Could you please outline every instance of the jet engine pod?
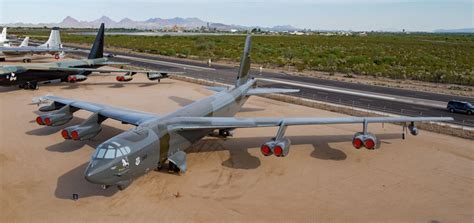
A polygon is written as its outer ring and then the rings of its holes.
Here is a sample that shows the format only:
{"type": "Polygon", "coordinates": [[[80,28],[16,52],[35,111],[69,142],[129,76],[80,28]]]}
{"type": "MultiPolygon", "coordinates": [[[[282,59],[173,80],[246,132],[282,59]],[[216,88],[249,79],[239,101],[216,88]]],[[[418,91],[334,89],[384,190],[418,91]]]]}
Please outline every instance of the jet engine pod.
{"type": "Polygon", "coordinates": [[[70,75],[67,77],[67,81],[72,83],[76,82],[80,82],[86,80],[87,78],[87,76],[78,74],[76,75],[70,75]]]}
{"type": "Polygon", "coordinates": [[[83,124],[71,126],[67,128],[64,129],[61,133],[63,137],[63,138],[67,139],[80,140],[86,140],[95,137],[101,130],[102,129],[100,124],[94,123],[96,124],[92,124],[82,125],[83,124]]]}
{"type": "Polygon", "coordinates": [[[288,155],[290,146],[291,145],[291,141],[287,138],[283,138],[277,141],[276,141],[275,145],[272,150],[274,155],[278,157],[284,157],[288,155]]]}
{"type": "Polygon", "coordinates": [[[165,76],[159,73],[147,73],[147,78],[150,80],[158,80],[164,77],[165,76]]]}
{"type": "Polygon", "coordinates": [[[368,149],[371,150],[376,148],[377,144],[377,140],[375,136],[373,134],[369,133],[364,135],[363,133],[359,132],[354,135],[352,143],[354,147],[354,148],[359,149],[363,146],[368,149]]]}
{"type": "Polygon", "coordinates": [[[70,121],[73,117],[71,113],[53,113],[55,114],[50,114],[44,115],[37,117],[36,121],[39,125],[56,126],[62,125],[70,121]]]}
{"type": "Polygon", "coordinates": [[[273,148],[275,144],[275,141],[272,140],[272,141],[267,142],[262,145],[261,147],[261,151],[264,156],[269,156],[273,154],[273,148]]]}
{"type": "Polygon", "coordinates": [[[117,81],[122,82],[127,82],[133,80],[133,76],[132,76],[128,74],[121,76],[117,76],[116,79],[117,81]]]}

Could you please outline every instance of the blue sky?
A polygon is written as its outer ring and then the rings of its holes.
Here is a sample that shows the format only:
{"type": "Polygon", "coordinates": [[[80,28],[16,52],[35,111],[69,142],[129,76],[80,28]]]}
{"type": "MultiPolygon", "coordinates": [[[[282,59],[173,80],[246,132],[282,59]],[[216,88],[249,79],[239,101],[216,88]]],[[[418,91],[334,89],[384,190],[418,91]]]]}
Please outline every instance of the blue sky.
{"type": "Polygon", "coordinates": [[[430,31],[441,28],[461,28],[474,27],[474,0],[353,0],[278,0],[274,1],[264,0],[154,0],[80,0],[0,0],[0,23],[25,22],[58,22],[68,15],[80,20],[93,20],[105,15],[115,20],[119,20],[126,17],[136,20],[143,20],[155,17],[167,18],[178,17],[197,17],[207,21],[229,24],[270,26],[287,24],[302,28],[320,29],[369,30],[399,30],[404,29],[412,31],[430,31]]]}

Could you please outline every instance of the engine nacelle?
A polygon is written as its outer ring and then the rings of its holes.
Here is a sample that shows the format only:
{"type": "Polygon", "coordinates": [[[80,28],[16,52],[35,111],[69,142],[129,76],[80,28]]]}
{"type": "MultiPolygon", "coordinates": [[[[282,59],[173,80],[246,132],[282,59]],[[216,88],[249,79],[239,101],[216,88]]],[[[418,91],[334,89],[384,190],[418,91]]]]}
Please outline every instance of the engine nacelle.
{"type": "Polygon", "coordinates": [[[53,103],[46,105],[44,105],[40,107],[39,108],[38,110],[42,112],[48,112],[60,109],[61,107],[57,105],[57,104],[53,102],[53,103]]]}
{"type": "Polygon", "coordinates": [[[38,116],[36,119],[36,121],[39,125],[56,126],[62,125],[65,124],[70,121],[73,117],[71,113],[57,113],[53,114],[50,114],[38,116]]]}
{"type": "Polygon", "coordinates": [[[283,138],[279,140],[276,140],[278,141],[272,140],[267,142],[261,146],[261,151],[264,156],[269,156],[273,154],[276,156],[280,157],[284,157],[288,155],[291,142],[288,138],[283,138]]]}
{"type": "Polygon", "coordinates": [[[374,134],[368,133],[364,135],[363,133],[359,132],[354,135],[352,143],[354,147],[354,148],[359,149],[363,146],[368,149],[371,150],[376,148],[377,146],[377,140],[374,134]]]}
{"type": "Polygon", "coordinates": [[[414,123],[412,123],[408,125],[408,129],[411,134],[415,136],[419,134],[419,131],[416,127],[414,123]]]}
{"type": "Polygon", "coordinates": [[[127,82],[133,80],[133,76],[129,75],[125,75],[123,76],[117,76],[116,79],[117,81],[122,82],[127,82]]]}
{"type": "Polygon", "coordinates": [[[147,76],[149,80],[157,80],[167,77],[167,74],[165,73],[147,73],[147,76]]]}
{"type": "Polygon", "coordinates": [[[95,137],[102,129],[101,125],[97,123],[93,124],[89,124],[83,125],[83,124],[71,126],[62,130],[61,135],[62,135],[64,139],[82,140],[86,140],[95,137]]]}
{"type": "Polygon", "coordinates": [[[67,82],[73,83],[75,82],[79,82],[83,81],[87,79],[87,76],[78,74],[76,75],[69,75],[67,78],[67,82]]]}

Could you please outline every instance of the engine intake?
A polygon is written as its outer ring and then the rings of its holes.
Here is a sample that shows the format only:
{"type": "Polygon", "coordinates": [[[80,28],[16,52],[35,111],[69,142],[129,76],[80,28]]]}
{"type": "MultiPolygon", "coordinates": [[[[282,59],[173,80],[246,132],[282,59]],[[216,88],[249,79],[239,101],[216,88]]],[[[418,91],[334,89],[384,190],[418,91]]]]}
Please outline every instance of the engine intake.
{"type": "Polygon", "coordinates": [[[376,148],[377,146],[377,141],[376,136],[370,133],[364,134],[361,132],[359,132],[355,134],[352,141],[354,148],[359,149],[363,146],[367,149],[371,150],[376,148]]]}
{"type": "Polygon", "coordinates": [[[261,151],[264,156],[269,156],[273,154],[278,157],[284,157],[288,155],[291,142],[288,138],[281,138],[283,139],[276,140],[272,140],[265,143],[261,146],[261,151]]]}
{"type": "Polygon", "coordinates": [[[102,130],[101,125],[96,123],[97,124],[81,125],[83,124],[71,126],[63,130],[61,133],[64,139],[82,140],[86,140],[94,137],[102,130]]]}
{"type": "Polygon", "coordinates": [[[36,119],[36,121],[39,125],[56,126],[62,125],[65,124],[70,121],[73,117],[71,113],[59,113],[55,114],[50,114],[38,116],[36,119]]]}
{"type": "Polygon", "coordinates": [[[87,76],[78,74],[76,75],[69,75],[67,78],[67,82],[73,83],[75,82],[79,82],[83,81],[87,79],[87,76]]]}
{"type": "Polygon", "coordinates": [[[129,75],[125,75],[123,76],[117,76],[116,79],[117,81],[122,82],[127,82],[133,80],[133,76],[129,75]]]}
{"type": "Polygon", "coordinates": [[[105,117],[98,114],[99,113],[95,113],[82,123],[78,125],[71,126],[62,130],[61,134],[64,139],[81,140],[86,140],[95,137],[102,129],[101,125],[99,124],[101,123],[106,119],[105,117]]]}
{"type": "Polygon", "coordinates": [[[36,121],[39,125],[56,126],[62,125],[70,121],[73,117],[72,113],[77,110],[73,109],[71,112],[71,109],[69,105],[65,105],[67,106],[64,106],[58,110],[52,113],[38,116],[36,119],[36,121]]]}

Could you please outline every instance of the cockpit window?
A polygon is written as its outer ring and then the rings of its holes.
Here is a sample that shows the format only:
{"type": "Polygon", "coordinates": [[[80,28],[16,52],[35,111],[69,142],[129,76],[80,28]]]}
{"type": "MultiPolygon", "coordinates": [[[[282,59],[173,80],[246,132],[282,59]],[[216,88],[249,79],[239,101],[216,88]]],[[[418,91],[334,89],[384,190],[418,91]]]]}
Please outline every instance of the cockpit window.
{"type": "Polygon", "coordinates": [[[100,148],[102,149],[98,149],[98,150],[96,158],[103,158],[106,151],[106,149],[100,148]]]}
{"type": "Polygon", "coordinates": [[[131,150],[129,146],[121,146],[119,143],[113,142],[109,144],[103,144],[99,146],[96,150],[95,154],[93,156],[94,159],[113,159],[117,157],[125,156],[131,152],[131,150]]]}
{"type": "Polygon", "coordinates": [[[115,151],[117,150],[113,149],[108,149],[106,153],[104,158],[107,159],[111,159],[115,158],[115,153],[116,153],[115,151]]]}

